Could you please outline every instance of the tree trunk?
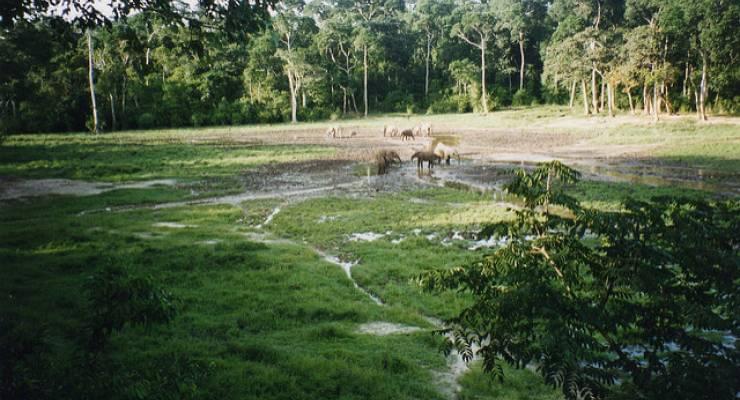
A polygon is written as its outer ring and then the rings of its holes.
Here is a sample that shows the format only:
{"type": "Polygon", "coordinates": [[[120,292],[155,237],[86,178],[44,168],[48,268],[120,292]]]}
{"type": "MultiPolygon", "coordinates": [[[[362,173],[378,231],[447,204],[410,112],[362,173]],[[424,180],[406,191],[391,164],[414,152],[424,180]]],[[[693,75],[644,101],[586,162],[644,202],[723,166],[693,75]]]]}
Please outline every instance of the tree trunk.
{"type": "Polygon", "coordinates": [[[690,48],[687,52],[687,57],[685,65],[684,79],[683,82],[682,93],[683,97],[687,97],[689,96],[688,85],[690,70],[689,66],[690,64],[690,48]]]}
{"type": "Polygon", "coordinates": [[[302,107],[305,109],[307,105],[307,97],[305,91],[306,90],[301,90],[302,103],[302,107]]]}
{"type": "Polygon", "coordinates": [[[525,65],[524,42],[524,32],[520,31],[519,34],[519,39],[520,61],[520,71],[519,90],[523,90],[524,77],[525,69],[525,65]]]}
{"type": "Polygon", "coordinates": [[[341,86],[340,86],[342,90],[343,94],[343,103],[342,101],[343,107],[343,114],[346,114],[347,112],[348,99],[347,96],[347,90],[345,87],[341,86]]]}
{"type": "Polygon", "coordinates": [[[570,94],[569,107],[572,111],[574,102],[576,87],[576,81],[573,81],[571,85],[570,94]]]}
{"type": "Polygon", "coordinates": [[[592,106],[594,113],[598,113],[599,108],[598,101],[597,93],[596,78],[596,69],[592,68],[591,84],[592,100],[592,106]]]}
{"type": "Polygon", "coordinates": [[[705,121],[707,120],[706,112],[705,107],[706,98],[708,97],[707,67],[707,63],[706,54],[702,49],[700,52],[702,60],[702,71],[699,95],[699,102],[698,106],[699,110],[699,116],[700,120],[705,121]]]}
{"type": "Polygon", "coordinates": [[[368,57],[368,50],[367,45],[363,45],[363,55],[364,77],[364,116],[367,117],[368,115],[368,57]]]}
{"type": "Polygon", "coordinates": [[[126,115],[125,117],[126,109],[127,85],[127,80],[125,76],[123,78],[122,88],[121,103],[121,112],[124,123],[125,126],[126,115]]]}
{"type": "Polygon", "coordinates": [[[113,94],[109,92],[110,105],[111,109],[112,123],[111,130],[115,130],[117,125],[116,115],[115,110],[115,102],[113,94]]]}
{"type": "Polygon", "coordinates": [[[98,132],[98,119],[97,112],[95,91],[94,84],[94,70],[93,47],[92,38],[90,28],[87,31],[88,50],[89,82],[89,86],[91,98],[93,117],[93,131],[96,135],[98,132]]]}
{"type": "Polygon", "coordinates": [[[429,86],[430,61],[430,57],[431,45],[432,37],[430,33],[427,33],[427,46],[425,72],[425,96],[428,96],[429,86]]]}
{"type": "Polygon", "coordinates": [[[608,113],[610,117],[614,117],[613,104],[612,88],[611,84],[607,83],[607,87],[606,85],[608,99],[607,100],[608,113]]]}
{"type": "Polygon", "coordinates": [[[486,44],[482,39],[480,49],[481,47],[481,67],[482,97],[483,113],[485,116],[488,112],[488,108],[486,86],[486,69],[485,56],[486,44]]]}
{"type": "Polygon", "coordinates": [[[588,103],[587,86],[585,80],[581,80],[581,86],[583,99],[584,113],[585,115],[589,115],[589,107],[588,103]]]}
{"type": "Polygon", "coordinates": [[[649,96],[648,87],[646,83],[643,86],[643,110],[644,115],[649,115],[650,111],[650,100],[649,96]]]}
{"type": "Polygon", "coordinates": [[[290,96],[291,110],[291,122],[296,124],[297,120],[297,100],[296,85],[295,78],[292,71],[289,70],[287,71],[289,83],[290,96]]]}
{"type": "Polygon", "coordinates": [[[629,102],[630,110],[631,115],[634,115],[635,113],[633,102],[631,94],[631,91],[628,87],[627,92],[629,102]]]}
{"type": "Polygon", "coordinates": [[[599,102],[600,100],[600,112],[603,112],[605,108],[604,106],[605,98],[604,92],[605,92],[606,87],[606,83],[604,79],[602,78],[601,84],[600,97],[599,102]]]}
{"type": "Polygon", "coordinates": [[[351,92],[351,97],[352,103],[354,110],[355,113],[359,113],[359,111],[356,103],[356,99],[353,92],[352,94],[351,92]]]}
{"type": "Polygon", "coordinates": [[[658,90],[658,84],[654,82],[653,89],[653,104],[652,108],[653,108],[654,121],[658,121],[659,119],[660,105],[660,98],[658,90]]]}

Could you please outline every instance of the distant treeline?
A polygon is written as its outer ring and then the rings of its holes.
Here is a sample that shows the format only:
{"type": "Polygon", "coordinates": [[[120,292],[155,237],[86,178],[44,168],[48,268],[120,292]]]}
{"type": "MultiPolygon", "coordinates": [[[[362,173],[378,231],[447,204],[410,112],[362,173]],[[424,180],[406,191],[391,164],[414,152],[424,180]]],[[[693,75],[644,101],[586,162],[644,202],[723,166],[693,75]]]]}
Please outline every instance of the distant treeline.
{"type": "Polygon", "coordinates": [[[365,0],[316,0],[308,4],[294,0],[279,3],[261,27],[238,30],[221,29],[210,14],[193,11],[174,19],[149,11],[93,28],[89,38],[84,28],[57,17],[29,17],[2,27],[0,42],[0,132],[80,131],[94,128],[89,65],[91,60],[99,130],[239,124],[323,119],[378,112],[431,113],[456,112],[486,112],[503,106],[548,103],[569,104],[585,113],[610,113],[619,108],[658,118],[661,113],[696,112],[701,119],[708,112],[737,112],[740,99],[740,3],[734,0],[491,0],[483,3],[459,0],[421,0],[417,2],[365,0]]]}

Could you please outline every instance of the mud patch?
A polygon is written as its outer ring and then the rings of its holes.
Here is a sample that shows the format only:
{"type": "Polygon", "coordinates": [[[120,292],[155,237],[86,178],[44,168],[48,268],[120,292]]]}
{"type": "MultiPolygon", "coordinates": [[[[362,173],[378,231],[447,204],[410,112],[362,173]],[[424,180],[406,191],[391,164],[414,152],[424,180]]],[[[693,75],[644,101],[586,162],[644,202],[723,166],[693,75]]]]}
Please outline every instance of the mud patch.
{"type": "Polygon", "coordinates": [[[9,178],[0,178],[0,200],[8,200],[29,197],[35,197],[51,195],[61,195],[84,196],[96,195],[109,191],[123,189],[142,189],[160,186],[173,186],[178,182],[173,179],[164,179],[136,182],[117,184],[101,182],[94,182],[64,179],[34,179],[30,180],[9,178]]]}
{"type": "Polygon", "coordinates": [[[388,322],[384,322],[372,322],[363,324],[358,327],[357,332],[363,334],[367,334],[379,336],[383,336],[395,334],[407,334],[417,332],[422,330],[422,328],[414,326],[399,324],[388,322]]]}

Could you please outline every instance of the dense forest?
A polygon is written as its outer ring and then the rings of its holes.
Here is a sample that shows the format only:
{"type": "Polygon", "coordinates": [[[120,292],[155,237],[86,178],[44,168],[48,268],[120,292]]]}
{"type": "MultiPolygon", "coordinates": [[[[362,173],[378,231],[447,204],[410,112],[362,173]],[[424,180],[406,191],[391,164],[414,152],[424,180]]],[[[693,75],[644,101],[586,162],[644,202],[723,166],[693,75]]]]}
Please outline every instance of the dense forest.
{"type": "Polygon", "coordinates": [[[694,112],[703,120],[708,112],[736,112],[740,98],[740,34],[740,4],[733,0],[495,0],[480,2],[457,0],[381,1],[371,0],[292,0],[275,4],[264,3],[264,17],[243,21],[221,18],[205,9],[185,7],[173,15],[146,8],[122,18],[87,24],[47,13],[29,13],[13,19],[3,15],[0,50],[0,132],[33,132],[137,129],[313,120],[381,112],[420,113],[487,112],[500,107],[548,103],[566,104],[584,114],[624,112],[641,113],[657,119],[663,113],[694,112]]]}

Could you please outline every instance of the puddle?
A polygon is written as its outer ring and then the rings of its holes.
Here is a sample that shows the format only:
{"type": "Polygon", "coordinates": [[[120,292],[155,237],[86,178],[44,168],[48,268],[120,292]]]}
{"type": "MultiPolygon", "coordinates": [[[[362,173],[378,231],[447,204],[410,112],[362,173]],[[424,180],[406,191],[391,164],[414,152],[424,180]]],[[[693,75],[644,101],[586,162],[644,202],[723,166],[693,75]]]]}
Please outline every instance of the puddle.
{"type": "Polygon", "coordinates": [[[454,135],[434,135],[432,139],[431,148],[434,149],[439,143],[449,146],[454,147],[459,145],[460,141],[460,136],[454,135]]]}
{"type": "Polygon", "coordinates": [[[405,334],[417,332],[422,330],[422,328],[414,326],[385,322],[371,322],[360,325],[357,330],[358,333],[374,335],[379,336],[383,336],[395,334],[405,334]]]}
{"type": "Polygon", "coordinates": [[[716,171],[699,168],[693,168],[677,166],[665,166],[634,163],[624,164],[594,164],[575,167],[586,176],[594,176],[598,180],[607,180],[634,183],[651,186],[679,186],[691,189],[723,193],[740,194],[740,174],[716,171]]]}
{"type": "Polygon", "coordinates": [[[367,232],[363,233],[352,233],[348,238],[349,241],[359,241],[372,242],[384,237],[389,233],[384,234],[382,233],[367,232]]]}
{"type": "Polygon", "coordinates": [[[207,240],[196,242],[196,244],[207,245],[215,245],[223,241],[218,239],[217,239],[213,239],[211,240],[207,240]]]}
{"type": "Polygon", "coordinates": [[[484,239],[473,242],[467,249],[473,251],[483,248],[488,248],[505,246],[509,241],[508,237],[504,236],[504,237],[497,238],[493,236],[487,239],[484,239]]]}
{"type": "Polygon", "coordinates": [[[157,227],[169,228],[174,229],[194,228],[198,226],[196,225],[192,225],[184,224],[173,222],[159,222],[152,224],[152,226],[157,227]]]}
{"type": "Polygon", "coordinates": [[[141,189],[159,186],[173,186],[178,182],[173,179],[162,179],[118,184],[101,182],[93,182],[77,180],[61,179],[33,179],[29,180],[9,178],[0,178],[0,200],[7,200],[28,197],[33,197],[51,195],[62,195],[85,196],[95,195],[114,190],[123,189],[141,189]]]}

